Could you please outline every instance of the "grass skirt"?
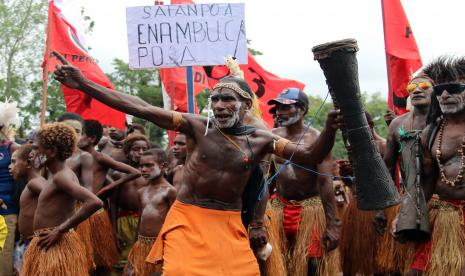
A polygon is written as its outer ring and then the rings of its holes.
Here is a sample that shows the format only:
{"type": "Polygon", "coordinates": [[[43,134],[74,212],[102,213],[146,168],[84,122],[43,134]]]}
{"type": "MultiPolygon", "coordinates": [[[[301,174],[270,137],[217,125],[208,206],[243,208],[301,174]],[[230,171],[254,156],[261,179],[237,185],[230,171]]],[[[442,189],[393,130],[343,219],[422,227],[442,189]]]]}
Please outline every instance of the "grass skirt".
{"type": "Polygon", "coordinates": [[[378,252],[377,251],[376,261],[378,268],[378,272],[388,273],[397,272],[403,275],[408,273],[415,254],[415,244],[410,242],[406,243],[401,243],[396,241],[391,233],[391,226],[394,219],[399,214],[401,205],[397,205],[386,209],[387,228],[381,239],[378,252]]]}
{"type": "Polygon", "coordinates": [[[265,215],[264,222],[267,232],[268,241],[272,247],[272,252],[265,265],[265,275],[270,276],[287,276],[283,246],[282,242],[285,241],[284,234],[281,229],[282,221],[279,221],[276,215],[269,205],[265,215]]]}
{"type": "Polygon", "coordinates": [[[374,215],[374,211],[365,211],[357,209],[357,199],[353,196],[342,218],[342,225],[340,241],[339,245],[341,262],[343,273],[349,275],[354,275],[358,274],[365,275],[373,275],[376,271],[376,267],[375,260],[377,247],[378,237],[373,224],[374,215]]]}
{"type": "Polygon", "coordinates": [[[54,228],[49,228],[35,231],[35,235],[24,255],[23,266],[21,271],[21,275],[26,276],[51,276],[67,276],[71,275],[76,276],[80,276],[89,275],[87,265],[86,252],[84,246],[77,233],[72,230],[64,234],[60,240],[57,243],[47,250],[43,250],[39,248],[38,243],[39,239],[38,235],[52,230],[54,228]]]}
{"type": "Polygon", "coordinates": [[[145,261],[157,237],[146,237],[139,235],[137,240],[130,251],[128,257],[128,261],[124,269],[123,275],[132,276],[146,276],[150,275],[155,272],[161,272],[161,264],[156,265],[145,261]]]}
{"type": "Polygon", "coordinates": [[[108,269],[111,269],[113,265],[117,264],[119,260],[119,254],[117,249],[116,240],[107,211],[101,209],[98,211],[89,218],[91,229],[91,239],[94,255],[94,260],[96,266],[104,267],[108,269]]]}
{"type": "Polygon", "coordinates": [[[432,228],[432,238],[430,242],[423,244],[418,248],[412,268],[426,272],[425,275],[460,275],[465,264],[465,240],[463,202],[457,203],[459,204],[437,199],[432,199],[429,203],[429,216],[432,228]]]}
{"type": "Polygon", "coordinates": [[[279,224],[282,241],[282,247],[285,253],[288,273],[288,275],[299,276],[303,276],[307,275],[309,258],[316,258],[317,262],[317,275],[325,276],[326,275],[332,276],[340,273],[339,251],[337,249],[330,252],[325,251],[321,242],[321,238],[326,226],[324,210],[321,201],[320,197],[314,197],[301,201],[283,202],[283,199],[277,197],[271,200],[272,208],[276,214],[279,224]],[[284,209],[286,204],[302,206],[300,217],[300,221],[294,245],[290,246],[284,237],[283,220],[284,209]],[[314,248],[322,255],[318,256],[309,256],[310,251],[315,251],[314,248]]]}

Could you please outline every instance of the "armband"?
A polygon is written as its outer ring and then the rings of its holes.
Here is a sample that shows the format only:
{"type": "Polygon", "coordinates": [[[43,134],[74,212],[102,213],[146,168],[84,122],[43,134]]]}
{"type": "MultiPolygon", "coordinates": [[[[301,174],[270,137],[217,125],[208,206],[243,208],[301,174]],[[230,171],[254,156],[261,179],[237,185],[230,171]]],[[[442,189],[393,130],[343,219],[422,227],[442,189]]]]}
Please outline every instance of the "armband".
{"type": "Polygon", "coordinates": [[[172,113],[172,120],[173,130],[178,130],[178,129],[181,125],[183,121],[182,113],[174,111],[172,113]]]}
{"type": "Polygon", "coordinates": [[[284,158],[283,154],[286,146],[290,141],[284,138],[281,138],[277,140],[273,140],[273,147],[274,151],[273,153],[278,156],[284,158]]]}

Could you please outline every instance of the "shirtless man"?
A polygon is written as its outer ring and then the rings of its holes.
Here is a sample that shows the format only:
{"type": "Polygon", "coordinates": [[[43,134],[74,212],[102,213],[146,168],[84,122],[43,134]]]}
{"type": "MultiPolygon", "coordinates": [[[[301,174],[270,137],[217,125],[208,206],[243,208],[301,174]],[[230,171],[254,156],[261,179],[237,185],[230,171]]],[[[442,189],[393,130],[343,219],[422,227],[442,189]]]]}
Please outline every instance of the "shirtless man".
{"type": "Polygon", "coordinates": [[[421,245],[417,250],[415,259],[412,265],[412,274],[445,275],[465,275],[465,233],[463,227],[463,213],[465,202],[465,181],[463,177],[465,170],[464,160],[465,132],[465,57],[458,57],[444,56],[433,61],[423,69],[424,73],[433,80],[434,84],[427,126],[422,133],[424,184],[425,197],[427,201],[431,199],[429,203],[429,214],[432,232],[431,241],[421,245]]]}
{"type": "MultiPolygon", "coordinates": [[[[78,147],[82,150],[91,154],[93,158],[93,186],[92,190],[95,191],[98,196],[105,193],[103,187],[105,183],[109,169],[120,172],[125,173],[125,175],[116,181],[107,185],[108,190],[123,183],[131,181],[139,177],[140,173],[138,170],[126,164],[116,161],[106,154],[95,151],[95,145],[97,145],[102,135],[103,128],[99,122],[94,120],[86,120],[84,123],[83,134],[78,143],[78,147]]],[[[90,217],[89,221],[92,229],[91,237],[94,255],[94,260],[98,270],[110,270],[112,266],[118,262],[118,253],[116,245],[116,239],[114,235],[113,230],[107,211],[102,209],[90,217]]]]}
{"type": "Polygon", "coordinates": [[[20,209],[18,221],[18,230],[20,234],[20,240],[16,243],[14,255],[14,267],[17,274],[19,275],[21,271],[23,256],[33,236],[34,231],[33,226],[34,220],[34,216],[37,206],[38,198],[40,193],[46,184],[46,180],[40,174],[39,169],[34,167],[34,159],[36,152],[35,146],[31,144],[27,144],[22,146],[14,152],[11,159],[11,163],[9,167],[10,173],[16,181],[23,179],[26,181],[26,185],[23,190],[20,197],[20,209]]]}
{"type": "MultiPolygon", "coordinates": [[[[321,265],[329,261],[330,255],[329,251],[333,250],[337,245],[339,237],[339,220],[336,215],[337,211],[335,201],[332,180],[329,176],[325,176],[310,172],[303,167],[322,173],[332,174],[332,161],[331,154],[328,154],[320,164],[311,166],[306,163],[299,163],[299,167],[292,164],[285,164],[286,159],[278,157],[274,159],[277,169],[281,171],[276,178],[276,192],[272,197],[271,206],[278,216],[283,216],[283,224],[281,229],[286,235],[286,252],[282,253],[288,257],[288,275],[308,275],[313,275],[317,273],[332,275],[337,271],[337,265],[328,265],[325,270],[321,265]],[[313,231],[321,219],[326,222],[317,231],[313,231]],[[322,236],[314,237],[315,233],[322,236]]],[[[308,110],[309,101],[305,93],[296,88],[290,88],[285,90],[275,99],[269,101],[268,105],[274,105],[278,128],[272,129],[274,133],[295,143],[312,144],[316,141],[319,134],[317,130],[313,128],[307,129],[304,123],[304,117],[308,110]]]]}
{"type": "Polygon", "coordinates": [[[85,120],[83,134],[79,141],[78,146],[80,149],[91,154],[93,158],[93,190],[99,195],[105,192],[105,190],[102,191],[109,170],[111,169],[125,174],[125,175],[113,183],[111,185],[110,189],[123,183],[131,181],[141,176],[140,172],[135,168],[124,163],[116,161],[112,158],[104,153],[98,152],[94,149],[102,136],[102,128],[100,122],[93,120],[85,120]]]}
{"type": "Polygon", "coordinates": [[[177,133],[177,135],[175,139],[174,140],[174,144],[172,149],[174,157],[177,161],[177,164],[172,171],[172,183],[176,189],[177,189],[182,182],[183,176],[183,169],[186,159],[187,151],[186,138],[185,134],[181,133],[177,133]]]}
{"type": "MultiPolygon", "coordinates": [[[[111,220],[113,223],[114,230],[118,237],[120,252],[120,266],[123,267],[128,255],[129,251],[136,240],[137,236],[138,214],[139,207],[138,190],[147,183],[143,177],[138,177],[131,181],[127,181],[116,187],[114,184],[111,184],[101,190],[101,194],[113,188],[113,192],[110,201],[111,220]]],[[[128,165],[136,169],[139,167],[139,163],[142,153],[149,149],[149,141],[144,135],[132,134],[126,138],[123,144],[123,151],[128,165]]],[[[117,182],[127,175],[113,171],[111,177],[117,182]]]]}
{"type": "MultiPolygon", "coordinates": [[[[66,165],[70,167],[79,179],[79,183],[90,191],[95,193],[96,191],[93,190],[93,159],[90,153],[85,152],[78,148],[74,154],[66,160],[66,165]]],[[[84,121],[80,115],[76,113],[66,112],[60,116],[57,120],[58,122],[62,122],[72,127],[76,131],[78,142],[82,135],[83,125],[84,121]]]]}
{"type": "MultiPolygon", "coordinates": [[[[73,155],[66,160],[66,165],[73,170],[73,171],[78,178],[80,185],[84,187],[95,194],[97,192],[93,190],[93,159],[91,154],[82,150],[77,148],[73,155]]],[[[89,221],[85,221],[79,225],[76,230],[80,236],[85,246],[87,253],[89,271],[95,267],[94,255],[91,235],[92,229],[89,221]]],[[[76,132],[78,141],[81,139],[84,122],[80,114],[70,112],[66,112],[56,119],[58,122],[62,122],[73,128],[76,132]]],[[[76,208],[80,208],[80,203],[79,201],[76,208]]]]}
{"type": "MultiPolygon", "coordinates": [[[[216,85],[211,98],[214,117],[211,124],[207,126],[207,118],[194,114],[183,114],[152,106],[139,98],[102,87],[85,78],[77,68],[69,65],[63,57],[54,53],[66,65],[56,67],[55,78],[71,88],[75,88],[120,111],[151,121],[160,127],[179,131],[186,134],[189,155],[184,168],[183,184],[177,194],[177,199],[169,211],[164,224],[148,258],[152,262],[163,261],[163,275],[184,275],[197,274],[202,275],[221,274],[223,270],[239,275],[259,275],[258,265],[250,247],[244,227],[241,220],[241,195],[253,170],[266,154],[273,153],[281,157],[288,158],[292,155],[294,160],[312,165],[317,164],[324,160],[334,144],[335,134],[341,120],[336,110],[330,113],[324,129],[313,145],[297,145],[268,131],[243,125],[242,120],[246,111],[251,108],[252,91],[244,80],[234,77],[226,77],[216,85]]],[[[258,231],[264,234],[262,225],[257,222],[250,230],[250,235],[258,231]]]]}
{"type": "Polygon", "coordinates": [[[128,261],[124,275],[150,275],[155,272],[161,272],[156,266],[145,261],[146,257],[149,253],[159,233],[169,209],[176,198],[176,190],[170,183],[165,180],[163,176],[167,166],[167,158],[165,152],[160,149],[151,149],[143,153],[139,163],[139,167],[143,176],[147,181],[147,185],[139,189],[140,218],[138,230],[138,237],[137,241],[132,248],[128,256],[128,261]]]}
{"type": "Polygon", "coordinates": [[[34,218],[34,236],[24,256],[23,270],[22,275],[88,275],[88,269],[85,249],[78,235],[74,232],[73,228],[86,219],[103,206],[102,201],[95,196],[92,192],[79,185],[78,179],[71,169],[64,163],[73,153],[77,143],[76,133],[72,128],[62,123],[53,123],[40,129],[37,135],[38,153],[35,160],[37,167],[46,166],[51,175],[47,181],[48,182],[39,195],[37,207],[34,218]],[[75,206],[77,201],[82,202],[82,206],[77,212],[75,206]]]}

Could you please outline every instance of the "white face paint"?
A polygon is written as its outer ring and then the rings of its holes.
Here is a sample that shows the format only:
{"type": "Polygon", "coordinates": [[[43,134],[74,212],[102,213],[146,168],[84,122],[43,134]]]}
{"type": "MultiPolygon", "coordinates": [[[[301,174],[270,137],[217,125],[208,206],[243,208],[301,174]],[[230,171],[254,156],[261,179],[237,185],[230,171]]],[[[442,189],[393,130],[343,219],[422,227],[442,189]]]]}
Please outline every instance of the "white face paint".
{"type": "Polygon", "coordinates": [[[242,102],[238,101],[238,103],[236,106],[236,110],[234,111],[225,110],[219,114],[214,114],[213,122],[221,129],[226,128],[230,128],[237,124],[240,120],[240,115],[239,117],[240,110],[242,106],[242,102]]]}
{"type": "Polygon", "coordinates": [[[33,164],[34,169],[40,169],[45,166],[45,164],[47,161],[47,156],[46,158],[45,154],[37,153],[35,156],[33,164]]]}
{"type": "Polygon", "coordinates": [[[465,92],[462,92],[458,94],[450,94],[446,91],[444,91],[441,96],[437,96],[437,100],[438,100],[442,113],[446,115],[459,113],[465,109],[465,92]]]}
{"type": "Polygon", "coordinates": [[[296,112],[291,116],[287,118],[279,118],[278,116],[278,126],[283,127],[287,127],[292,125],[298,122],[300,118],[302,112],[300,108],[296,108],[296,112]]]}

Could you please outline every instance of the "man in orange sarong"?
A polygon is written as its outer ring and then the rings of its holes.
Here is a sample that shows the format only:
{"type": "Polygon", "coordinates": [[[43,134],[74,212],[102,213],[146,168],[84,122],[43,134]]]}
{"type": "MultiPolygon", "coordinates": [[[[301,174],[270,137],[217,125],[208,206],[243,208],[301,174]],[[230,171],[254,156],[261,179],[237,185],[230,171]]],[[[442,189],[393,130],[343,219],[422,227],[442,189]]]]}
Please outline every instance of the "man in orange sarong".
{"type": "MultiPolygon", "coordinates": [[[[186,134],[187,148],[187,157],[184,169],[183,182],[179,189],[176,200],[168,213],[164,224],[148,257],[149,262],[163,261],[162,275],[260,275],[258,265],[250,246],[248,236],[241,220],[242,194],[250,176],[261,160],[269,153],[288,159],[293,155],[293,160],[314,164],[320,163],[331,150],[334,144],[335,134],[341,120],[336,110],[330,113],[324,130],[312,145],[297,145],[268,131],[242,124],[244,116],[257,102],[257,98],[244,80],[233,76],[224,77],[215,87],[210,99],[213,116],[209,119],[200,115],[175,112],[153,106],[134,96],[114,91],[96,84],[85,77],[78,68],[67,64],[66,60],[60,55],[55,55],[66,65],[57,67],[55,78],[70,88],[77,89],[109,106],[126,113],[149,120],[162,128],[173,130],[186,134]]],[[[263,214],[255,214],[249,226],[250,243],[256,246],[265,246],[267,242],[266,233],[263,223],[263,214]]]]}

